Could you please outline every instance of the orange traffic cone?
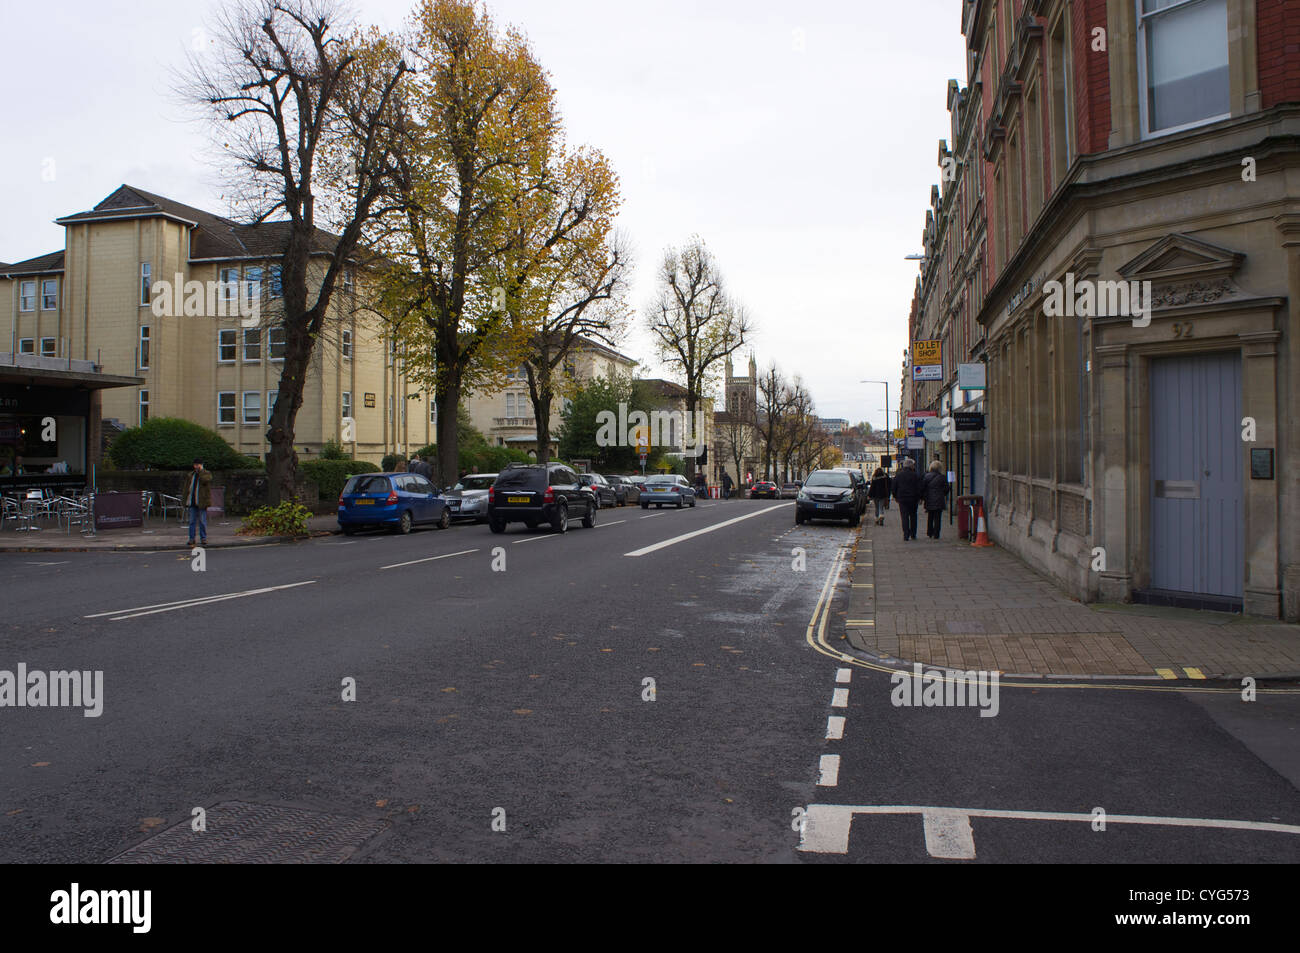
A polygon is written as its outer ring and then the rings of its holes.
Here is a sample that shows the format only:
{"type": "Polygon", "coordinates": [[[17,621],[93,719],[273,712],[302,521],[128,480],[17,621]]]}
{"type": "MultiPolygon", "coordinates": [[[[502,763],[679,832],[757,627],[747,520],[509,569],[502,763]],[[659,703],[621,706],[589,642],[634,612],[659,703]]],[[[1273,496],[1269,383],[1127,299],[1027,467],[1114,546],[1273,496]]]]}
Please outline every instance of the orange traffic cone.
{"type": "Polygon", "coordinates": [[[976,535],[971,545],[979,547],[990,547],[994,545],[988,538],[986,527],[985,516],[982,502],[981,500],[978,510],[976,535]]]}

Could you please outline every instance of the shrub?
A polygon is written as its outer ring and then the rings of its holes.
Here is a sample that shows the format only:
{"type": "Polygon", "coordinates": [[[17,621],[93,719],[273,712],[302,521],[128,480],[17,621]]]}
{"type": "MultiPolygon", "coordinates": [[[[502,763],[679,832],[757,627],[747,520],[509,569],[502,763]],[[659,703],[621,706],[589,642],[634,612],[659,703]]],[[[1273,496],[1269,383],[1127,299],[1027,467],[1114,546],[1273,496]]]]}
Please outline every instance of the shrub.
{"type": "Polygon", "coordinates": [[[366,461],[327,459],[315,459],[300,463],[299,470],[305,477],[317,485],[320,501],[333,501],[340,495],[348,477],[361,473],[377,472],[381,469],[373,463],[366,461]]]}
{"type": "Polygon", "coordinates": [[[406,458],[401,455],[393,454],[386,454],[382,459],[380,469],[383,472],[393,472],[398,462],[406,458]]]}
{"type": "Polygon", "coordinates": [[[125,430],[113,440],[109,452],[113,465],[120,469],[150,469],[179,470],[190,469],[195,458],[201,458],[209,470],[245,469],[254,464],[249,457],[236,452],[219,433],[185,419],[160,417],[148,420],[141,426],[125,430]]]}
{"type": "Polygon", "coordinates": [[[340,443],[333,438],[324,442],[320,450],[319,459],[326,460],[347,460],[351,458],[340,443]]]}
{"type": "Polygon", "coordinates": [[[239,533],[249,535],[276,536],[301,536],[307,534],[307,519],[312,515],[310,510],[296,502],[283,502],[274,506],[264,506],[254,510],[251,514],[244,518],[239,533]]]}

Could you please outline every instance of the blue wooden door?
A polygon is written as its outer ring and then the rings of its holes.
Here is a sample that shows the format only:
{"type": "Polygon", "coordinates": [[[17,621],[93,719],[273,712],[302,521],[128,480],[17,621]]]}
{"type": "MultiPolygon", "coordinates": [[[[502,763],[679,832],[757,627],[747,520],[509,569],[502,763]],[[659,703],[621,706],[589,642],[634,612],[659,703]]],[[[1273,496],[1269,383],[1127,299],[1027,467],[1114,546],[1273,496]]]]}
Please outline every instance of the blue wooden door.
{"type": "Polygon", "coordinates": [[[1240,353],[1231,352],[1152,360],[1151,367],[1151,587],[1158,589],[1242,598],[1244,577],[1242,401],[1240,353]]]}

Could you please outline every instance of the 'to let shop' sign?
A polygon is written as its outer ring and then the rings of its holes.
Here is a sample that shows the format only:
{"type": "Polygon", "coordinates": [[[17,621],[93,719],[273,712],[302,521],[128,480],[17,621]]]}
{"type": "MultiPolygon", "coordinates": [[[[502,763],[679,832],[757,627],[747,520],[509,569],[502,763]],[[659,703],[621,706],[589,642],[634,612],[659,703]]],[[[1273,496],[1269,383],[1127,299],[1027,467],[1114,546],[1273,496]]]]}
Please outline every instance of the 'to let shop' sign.
{"type": "Polygon", "coordinates": [[[914,381],[942,380],[942,342],[938,340],[917,340],[912,343],[911,358],[913,377],[914,381]]]}

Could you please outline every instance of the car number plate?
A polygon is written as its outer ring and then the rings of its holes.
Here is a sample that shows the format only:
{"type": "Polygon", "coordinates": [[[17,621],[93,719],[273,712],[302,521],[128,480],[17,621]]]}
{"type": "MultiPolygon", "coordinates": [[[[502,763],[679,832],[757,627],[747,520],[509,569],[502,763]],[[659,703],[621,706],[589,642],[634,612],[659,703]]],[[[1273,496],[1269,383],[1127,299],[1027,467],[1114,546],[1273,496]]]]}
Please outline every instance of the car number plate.
{"type": "Polygon", "coordinates": [[[360,499],[354,501],[355,505],[372,505],[376,502],[372,499],[360,499]]]}
{"type": "Polygon", "coordinates": [[[527,503],[531,502],[531,497],[525,496],[512,496],[507,498],[507,502],[512,503],[527,503]]]}
{"type": "Polygon", "coordinates": [[[833,509],[835,504],[831,503],[817,503],[816,505],[818,509],[833,509]]]}

